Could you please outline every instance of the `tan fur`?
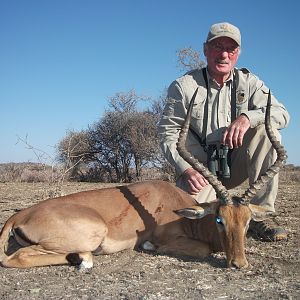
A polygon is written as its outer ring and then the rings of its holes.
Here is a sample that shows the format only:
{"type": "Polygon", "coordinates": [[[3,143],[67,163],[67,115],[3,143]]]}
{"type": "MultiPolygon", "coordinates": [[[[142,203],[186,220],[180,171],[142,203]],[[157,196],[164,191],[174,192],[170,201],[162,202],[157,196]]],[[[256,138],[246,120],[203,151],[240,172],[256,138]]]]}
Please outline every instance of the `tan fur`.
{"type": "Polygon", "coordinates": [[[8,219],[1,232],[0,239],[0,259],[2,266],[22,268],[37,266],[64,264],[70,262],[69,257],[74,254],[81,265],[91,267],[92,263],[91,253],[98,254],[108,254],[127,249],[137,249],[146,241],[150,241],[156,248],[157,252],[198,257],[204,257],[215,251],[225,250],[229,266],[244,267],[248,264],[244,255],[245,231],[251,215],[249,208],[241,205],[235,206],[222,206],[218,201],[210,204],[205,203],[200,210],[201,214],[196,219],[192,220],[179,216],[173,211],[185,211],[184,208],[197,209],[195,201],[191,196],[169,183],[161,181],[149,181],[125,186],[82,192],[44,201],[17,213],[8,219]],[[14,236],[20,247],[17,251],[6,255],[6,249],[10,233],[14,236]],[[217,230],[215,222],[215,213],[219,213],[224,220],[224,229],[217,230]]]}
{"type": "Polygon", "coordinates": [[[248,266],[248,263],[245,254],[245,245],[246,235],[249,224],[251,217],[251,212],[248,206],[242,205],[229,205],[220,207],[219,215],[224,221],[224,225],[219,229],[221,238],[222,245],[226,252],[227,261],[229,266],[244,267],[244,268],[248,266]]]}

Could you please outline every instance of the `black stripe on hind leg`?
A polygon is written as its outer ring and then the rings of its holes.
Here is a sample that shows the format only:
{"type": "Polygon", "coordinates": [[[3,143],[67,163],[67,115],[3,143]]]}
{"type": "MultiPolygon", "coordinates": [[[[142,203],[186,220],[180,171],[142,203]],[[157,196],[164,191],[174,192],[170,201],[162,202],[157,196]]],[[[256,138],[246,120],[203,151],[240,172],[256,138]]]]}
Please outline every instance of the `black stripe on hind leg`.
{"type": "Polygon", "coordinates": [[[77,266],[81,265],[81,264],[83,260],[78,253],[69,253],[66,257],[67,261],[72,265],[77,266]]]}

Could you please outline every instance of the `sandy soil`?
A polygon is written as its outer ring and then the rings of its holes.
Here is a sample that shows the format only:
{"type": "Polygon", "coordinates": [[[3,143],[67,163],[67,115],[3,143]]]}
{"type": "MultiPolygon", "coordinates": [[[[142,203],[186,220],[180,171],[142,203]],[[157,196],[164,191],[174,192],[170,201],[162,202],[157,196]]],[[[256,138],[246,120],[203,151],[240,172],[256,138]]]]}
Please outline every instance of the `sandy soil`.
{"type": "MultiPolygon", "coordinates": [[[[73,266],[54,266],[26,269],[0,269],[0,299],[132,299],[258,299],[300,299],[299,224],[300,175],[299,170],[294,174],[282,174],[277,204],[278,215],[275,219],[288,230],[288,241],[273,243],[267,243],[249,237],[247,244],[247,257],[252,267],[244,270],[237,270],[227,269],[225,264],[224,255],[220,253],[203,260],[190,259],[179,257],[162,256],[134,251],[126,251],[107,256],[97,256],[94,260],[95,267],[88,271],[79,271],[73,266]]],[[[16,211],[45,199],[52,194],[52,187],[46,184],[10,183],[0,183],[0,225],[4,223],[6,219],[16,211]]],[[[68,183],[62,187],[65,194],[82,190],[86,190],[105,186],[98,184],[68,183]]]]}

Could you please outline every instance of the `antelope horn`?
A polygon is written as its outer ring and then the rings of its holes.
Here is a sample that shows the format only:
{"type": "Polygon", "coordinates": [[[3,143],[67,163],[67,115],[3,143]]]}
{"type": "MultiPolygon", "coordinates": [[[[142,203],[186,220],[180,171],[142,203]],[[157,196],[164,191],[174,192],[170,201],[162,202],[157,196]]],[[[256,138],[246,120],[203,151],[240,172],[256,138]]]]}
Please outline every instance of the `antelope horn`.
{"type": "Polygon", "coordinates": [[[268,170],[264,173],[253,183],[250,186],[245,192],[240,200],[246,204],[248,204],[250,201],[264,185],[265,185],[278,173],[280,169],[284,164],[287,157],[286,152],[284,148],[276,138],[271,126],[271,120],[270,116],[271,106],[271,92],[269,89],[268,99],[265,117],[265,127],[267,135],[271,143],[277,154],[277,158],[273,165],[270,166],[268,170]]]}
{"type": "Polygon", "coordinates": [[[177,150],[181,157],[187,162],[196,170],[202,174],[213,187],[215,190],[218,198],[222,203],[227,204],[232,203],[231,197],[228,191],[218,179],[215,175],[214,175],[199,161],[187,150],[185,145],[190,124],[191,116],[194,103],[198,90],[198,87],[193,95],[189,105],[186,118],[180,132],[179,137],[177,144],[177,150]]]}

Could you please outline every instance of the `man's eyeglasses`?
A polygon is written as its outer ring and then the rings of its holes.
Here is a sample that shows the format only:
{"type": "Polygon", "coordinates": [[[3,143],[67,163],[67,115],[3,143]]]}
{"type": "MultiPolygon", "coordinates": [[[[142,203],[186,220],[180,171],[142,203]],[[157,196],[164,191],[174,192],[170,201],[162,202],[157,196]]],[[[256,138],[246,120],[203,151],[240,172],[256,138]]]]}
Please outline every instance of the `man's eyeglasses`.
{"type": "Polygon", "coordinates": [[[233,55],[237,53],[239,49],[239,47],[237,46],[231,46],[225,47],[221,44],[217,43],[208,43],[209,47],[218,53],[221,53],[226,52],[230,55],[233,55]]]}

